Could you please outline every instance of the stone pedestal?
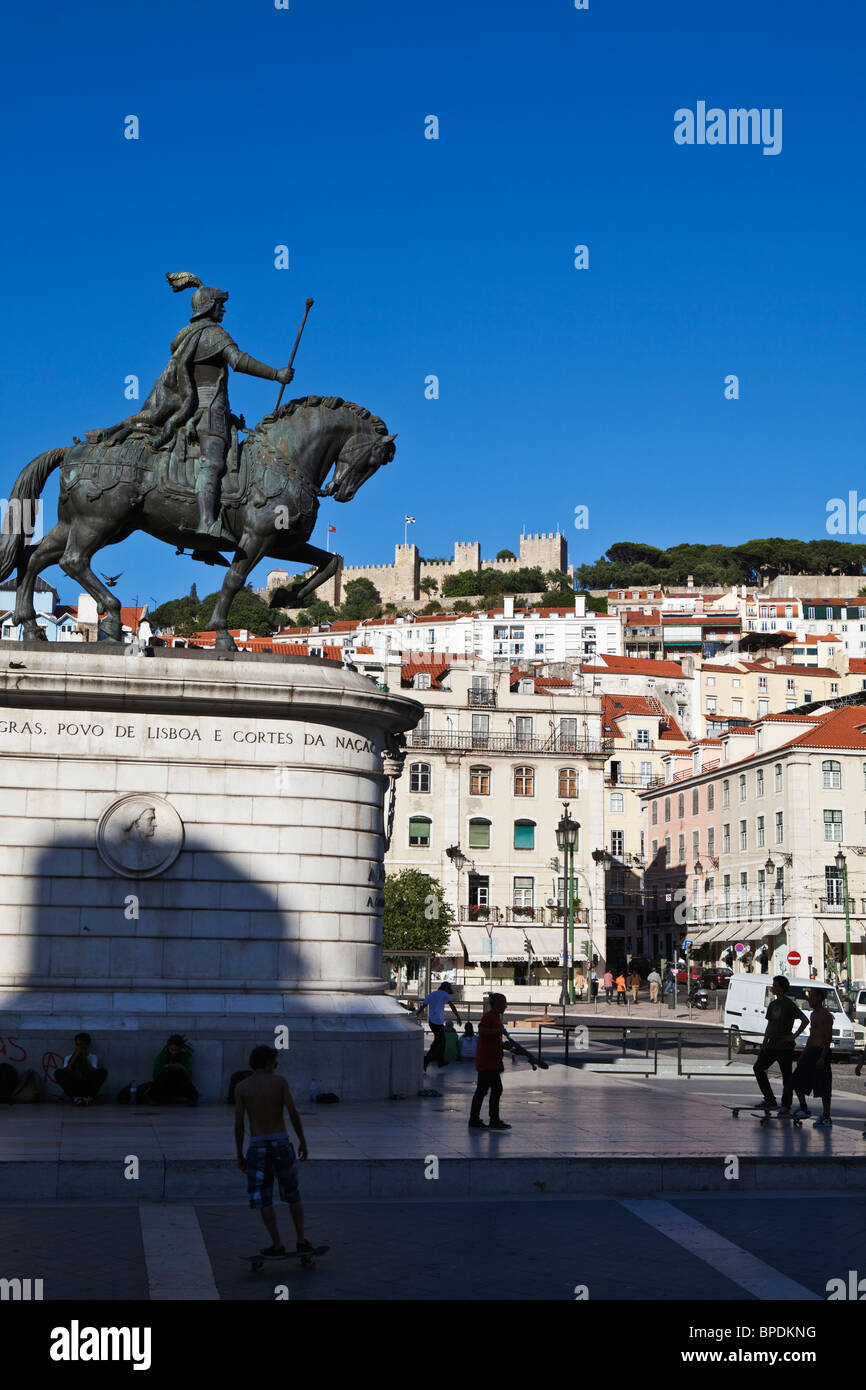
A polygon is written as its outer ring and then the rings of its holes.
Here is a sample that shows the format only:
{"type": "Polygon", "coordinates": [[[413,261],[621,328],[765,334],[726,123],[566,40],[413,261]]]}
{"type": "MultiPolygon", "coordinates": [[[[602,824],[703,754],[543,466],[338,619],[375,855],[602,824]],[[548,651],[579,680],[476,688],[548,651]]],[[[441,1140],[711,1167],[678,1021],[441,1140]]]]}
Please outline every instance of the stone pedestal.
{"type": "Polygon", "coordinates": [[[245,1066],[253,1043],[289,1044],[280,1067],[300,1095],[312,1082],[347,1101],[415,1090],[422,1051],[420,1026],[385,993],[380,963],[387,743],[417,722],[422,708],[412,700],[380,692],[368,679],[329,661],[157,649],[152,657],[96,649],[4,644],[0,652],[0,1030],[7,1061],[45,1073],[71,1048],[73,1033],[85,1029],[109,1074],[106,1092],[149,1078],[153,1059],[169,1032],[185,1032],[194,1048],[194,1079],[204,1100],[225,1096],[230,1074],[245,1066]]]}

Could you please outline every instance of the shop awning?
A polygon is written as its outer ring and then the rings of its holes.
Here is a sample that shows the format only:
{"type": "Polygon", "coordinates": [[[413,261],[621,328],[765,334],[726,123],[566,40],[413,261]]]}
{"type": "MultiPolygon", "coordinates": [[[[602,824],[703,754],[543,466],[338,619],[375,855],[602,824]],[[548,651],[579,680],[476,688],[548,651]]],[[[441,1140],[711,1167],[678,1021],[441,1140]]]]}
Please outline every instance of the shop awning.
{"type": "Polygon", "coordinates": [[[462,960],[464,953],[463,944],[457,929],[451,929],[449,933],[449,938],[445,948],[442,952],[438,953],[441,958],[454,958],[462,960]]]}
{"type": "Polygon", "coordinates": [[[528,958],[525,949],[525,933],[521,927],[493,925],[492,935],[493,947],[491,955],[491,938],[484,927],[465,927],[460,925],[459,934],[465,946],[469,960],[482,964],[491,960],[498,961],[525,962],[528,958]]]}
{"type": "MultiPolygon", "coordinates": [[[[526,935],[531,942],[534,959],[559,962],[562,950],[563,938],[562,928],[550,927],[541,927],[532,925],[526,929],[526,935]]],[[[575,923],[575,957],[580,960],[580,940],[586,940],[585,930],[581,936],[581,927],[575,923]]]]}
{"type": "MultiPolygon", "coordinates": [[[[846,941],[846,929],[844,917],[816,919],[817,922],[832,945],[843,945],[846,941]]],[[[858,946],[864,936],[863,927],[858,923],[851,922],[850,937],[852,946],[858,946]]]]}

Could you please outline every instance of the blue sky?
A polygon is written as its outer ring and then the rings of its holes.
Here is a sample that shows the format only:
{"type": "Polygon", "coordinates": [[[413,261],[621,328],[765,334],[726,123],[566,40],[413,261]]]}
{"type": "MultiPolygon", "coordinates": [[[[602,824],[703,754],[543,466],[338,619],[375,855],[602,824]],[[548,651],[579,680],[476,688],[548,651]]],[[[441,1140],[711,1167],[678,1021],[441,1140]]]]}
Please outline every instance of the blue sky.
{"type": "MultiPolygon", "coordinates": [[[[572,561],[594,560],[614,540],[735,542],[759,535],[822,536],[828,498],[866,485],[863,475],[864,72],[866,13],[859,2],[595,0],[582,12],[569,0],[440,0],[433,6],[398,0],[291,0],[287,12],[266,1],[67,5],[54,0],[5,19],[4,132],[6,331],[4,496],[29,458],[130,413],[123,378],[136,372],[145,396],[189,313],[188,297],[170,293],[163,272],[186,269],[230,291],[225,325],[242,349],[275,365],[287,361],[307,295],[315,298],[290,393],[341,394],[370,408],[398,432],[397,455],[347,506],[325,503],[312,541],[323,544],[328,522],[348,563],[389,562],[408,511],[422,555],[449,555],[453,540],[480,539],[484,555],[517,543],[521,531],[566,530],[572,561]],[[783,109],[783,151],[674,144],[674,110],[708,104],[783,109]],[[589,245],[590,269],[573,269],[573,247],[589,245]],[[590,530],[573,529],[575,505],[589,506],[590,530]],[[122,138],[126,115],[140,117],[139,141],[122,138]],[[726,374],[740,377],[740,400],[723,398],[726,374]],[[274,246],[289,246],[290,270],[274,269],[274,246]],[[426,115],[439,116],[440,140],[424,139],[426,115]],[[424,400],[425,377],[439,376],[440,399],[424,400]]],[[[97,555],[96,569],[125,572],[118,589],[124,603],[210,589],[216,574],[144,536],[97,555]]],[[[274,405],[272,384],[232,375],[231,406],[254,421],[274,405]]],[[[54,568],[46,576],[72,601],[79,587],[54,568]]],[[[55,481],[46,490],[49,520],[57,501],[55,481]]]]}

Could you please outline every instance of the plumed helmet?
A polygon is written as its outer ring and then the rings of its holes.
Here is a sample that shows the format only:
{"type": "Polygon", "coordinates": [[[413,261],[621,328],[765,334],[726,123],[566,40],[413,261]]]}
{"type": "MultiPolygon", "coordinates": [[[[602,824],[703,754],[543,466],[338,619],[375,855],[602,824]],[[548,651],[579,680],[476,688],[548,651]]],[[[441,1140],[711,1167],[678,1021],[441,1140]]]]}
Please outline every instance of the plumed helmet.
{"type": "Polygon", "coordinates": [[[216,304],[223,303],[228,299],[228,292],[212,286],[204,286],[198,277],[188,272],[166,273],[166,278],[175,293],[195,286],[192,298],[192,320],[207,316],[216,304]]]}

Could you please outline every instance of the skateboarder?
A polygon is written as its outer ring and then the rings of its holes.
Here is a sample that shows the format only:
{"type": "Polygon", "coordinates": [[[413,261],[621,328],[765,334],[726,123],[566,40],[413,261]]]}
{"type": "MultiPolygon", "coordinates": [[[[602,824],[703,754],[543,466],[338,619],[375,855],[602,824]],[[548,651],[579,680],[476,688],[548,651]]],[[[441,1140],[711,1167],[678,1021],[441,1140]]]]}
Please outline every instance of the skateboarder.
{"type": "Polygon", "coordinates": [[[472,1100],[469,1123],[469,1128],[488,1128],[492,1130],[507,1130],[512,1127],[500,1119],[499,1103],[503,1088],[500,1075],[503,1071],[503,1047],[513,1050],[501,1020],[508,1002],[504,995],[496,993],[490,996],[490,1008],[480,1019],[475,1063],[477,1074],[477,1086],[472,1100]],[[489,1090],[490,1095],[489,1104],[489,1126],[480,1119],[482,1103],[489,1090]]]}
{"type": "MultiPolygon", "coordinates": [[[[832,1039],[832,1015],[825,1007],[823,990],[809,990],[808,998],[812,1011],[810,1018],[810,1033],[803,1053],[792,1076],[792,1084],[799,1100],[799,1107],[794,1113],[795,1118],[805,1118],[810,1114],[805,1097],[810,1092],[822,1100],[823,1114],[815,1123],[814,1127],[832,1127],[831,1114],[832,1075],[830,1051],[832,1039]]],[[[778,1114],[791,1113],[781,1109],[778,1114]]]]}
{"type": "Polygon", "coordinates": [[[771,989],[776,998],[768,1005],[766,1016],[767,1022],[764,1038],[753,1070],[764,1097],[763,1109],[776,1109],[772,1086],[767,1079],[766,1072],[774,1063],[778,1063],[782,1077],[781,1113],[789,1113],[793,1094],[791,1078],[795,1048],[795,1040],[805,1029],[809,1020],[793,1002],[787,998],[790,983],[785,976],[778,975],[773,978],[771,989]],[[799,1018],[800,1024],[797,1033],[793,1033],[794,1024],[799,1018]]]}
{"type": "Polygon", "coordinates": [[[298,1140],[298,1159],[306,1160],[308,1151],[302,1125],[285,1078],[275,1076],[279,1053],[269,1045],[259,1045],[250,1052],[249,1063],[253,1074],[236,1087],[235,1134],[238,1167],[246,1174],[251,1208],[259,1210],[272,1244],[260,1252],[266,1256],[278,1256],[287,1253],[280,1240],[273,1204],[273,1185],[276,1177],[281,1197],[289,1204],[297,1239],[296,1250],[312,1252],[313,1246],[304,1238],[304,1215],[298,1187],[295,1152],[286,1131],[282,1110],[287,1112],[298,1140]],[[249,1117],[250,1141],[246,1156],[243,1155],[245,1116],[249,1117]]]}

